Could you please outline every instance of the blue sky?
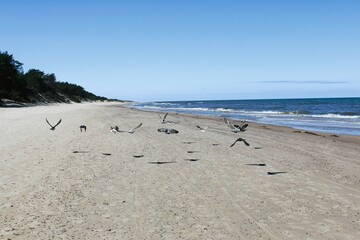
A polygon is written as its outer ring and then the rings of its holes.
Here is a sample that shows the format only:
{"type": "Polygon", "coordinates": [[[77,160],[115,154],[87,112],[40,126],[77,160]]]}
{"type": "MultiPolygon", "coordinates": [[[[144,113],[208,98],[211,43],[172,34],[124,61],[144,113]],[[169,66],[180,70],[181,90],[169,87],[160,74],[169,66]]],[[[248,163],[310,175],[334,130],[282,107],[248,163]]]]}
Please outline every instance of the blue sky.
{"type": "Polygon", "coordinates": [[[1,31],[0,44],[0,51],[6,51],[13,55],[15,59],[23,63],[25,72],[31,68],[39,69],[47,73],[54,73],[59,81],[65,81],[81,85],[87,90],[99,95],[113,98],[143,101],[161,100],[240,99],[324,97],[360,97],[360,0],[318,0],[284,1],[258,0],[249,1],[218,0],[128,0],[88,1],[8,0],[1,0],[0,27],[1,31]]]}

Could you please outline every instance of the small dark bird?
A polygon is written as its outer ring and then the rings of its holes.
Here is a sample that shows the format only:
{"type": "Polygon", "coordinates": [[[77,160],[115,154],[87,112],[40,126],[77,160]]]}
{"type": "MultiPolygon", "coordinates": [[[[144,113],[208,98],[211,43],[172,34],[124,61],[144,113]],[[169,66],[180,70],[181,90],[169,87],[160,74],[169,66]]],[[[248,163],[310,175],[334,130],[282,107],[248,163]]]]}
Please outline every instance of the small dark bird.
{"type": "Polygon", "coordinates": [[[54,131],[57,126],[61,123],[61,118],[55,126],[53,126],[51,125],[47,119],[46,118],[46,122],[52,127],[49,129],[54,131]]]}
{"type": "Polygon", "coordinates": [[[111,128],[110,132],[117,133],[115,132],[120,132],[119,127],[117,126],[112,127],[111,125],[110,130],[111,128]]]}
{"type": "Polygon", "coordinates": [[[86,128],[88,128],[84,125],[80,125],[80,130],[82,133],[83,128],[86,133],[86,128]]]}
{"type": "Polygon", "coordinates": [[[232,129],[231,130],[235,133],[241,132],[245,132],[247,127],[248,127],[248,125],[245,120],[240,124],[242,125],[234,125],[226,118],[224,118],[224,120],[228,127],[232,129]]]}
{"type": "Polygon", "coordinates": [[[250,144],[244,139],[240,137],[240,138],[237,139],[234,143],[229,146],[232,147],[237,143],[235,142],[237,142],[241,141],[245,143],[244,144],[247,146],[250,146],[250,144]]]}
{"type": "Polygon", "coordinates": [[[144,157],[144,155],[133,155],[134,158],[139,158],[144,157]]]}

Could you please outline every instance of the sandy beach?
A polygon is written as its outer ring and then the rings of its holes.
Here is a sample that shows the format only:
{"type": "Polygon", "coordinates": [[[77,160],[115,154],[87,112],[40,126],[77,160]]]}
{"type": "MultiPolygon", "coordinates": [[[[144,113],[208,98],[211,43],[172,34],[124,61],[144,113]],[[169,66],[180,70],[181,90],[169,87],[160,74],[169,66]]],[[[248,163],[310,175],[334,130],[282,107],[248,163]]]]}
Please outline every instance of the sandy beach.
{"type": "Polygon", "coordinates": [[[232,133],[222,119],[170,114],[167,119],[177,123],[161,124],[157,113],[134,110],[117,103],[85,103],[0,109],[0,239],[355,239],[360,239],[360,136],[346,136],[300,131],[289,128],[251,123],[245,133],[232,133]],[[126,132],[110,133],[110,126],[118,125],[121,131],[137,126],[142,121],[143,125],[132,135],[126,132]],[[179,134],[164,134],[156,130],[163,127],[177,129],[179,134]],[[45,121],[46,117],[52,124],[62,119],[61,124],[53,132],[45,121]],[[250,146],[238,141],[233,148],[229,146],[239,137],[244,137],[250,146]],[[81,132],[79,127],[82,123],[87,126],[87,133],[81,132]],[[195,125],[206,126],[205,132],[201,132],[195,125]]]}

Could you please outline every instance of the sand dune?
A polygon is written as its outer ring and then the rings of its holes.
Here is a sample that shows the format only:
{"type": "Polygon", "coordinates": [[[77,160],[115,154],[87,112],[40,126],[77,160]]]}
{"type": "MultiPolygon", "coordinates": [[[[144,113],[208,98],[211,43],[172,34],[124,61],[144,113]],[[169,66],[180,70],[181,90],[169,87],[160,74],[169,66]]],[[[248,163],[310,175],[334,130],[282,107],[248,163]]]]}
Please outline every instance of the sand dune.
{"type": "Polygon", "coordinates": [[[360,239],[360,137],[313,133],[285,128],[251,123],[245,133],[233,133],[224,123],[223,119],[171,114],[166,119],[180,124],[161,124],[157,113],[146,112],[130,109],[114,103],[94,103],[90,104],[67,104],[21,108],[0,109],[0,239],[360,239]],[[122,133],[110,133],[110,126],[118,125],[120,129],[131,129],[140,122],[144,123],[134,134],[122,133]],[[164,126],[177,129],[179,134],[166,134],[156,131],[164,126]],[[238,143],[230,149],[230,145],[239,137],[246,139],[250,146],[238,143]],[[61,124],[52,132],[45,118],[54,123],[61,119],[61,124]],[[79,127],[82,123],[87,126],[87,133],[81,132],[79,127]],[[209,127],[202,133],[195,125],[209,127]],[[269,176],[268,172],[283,172],[269,176]]]}

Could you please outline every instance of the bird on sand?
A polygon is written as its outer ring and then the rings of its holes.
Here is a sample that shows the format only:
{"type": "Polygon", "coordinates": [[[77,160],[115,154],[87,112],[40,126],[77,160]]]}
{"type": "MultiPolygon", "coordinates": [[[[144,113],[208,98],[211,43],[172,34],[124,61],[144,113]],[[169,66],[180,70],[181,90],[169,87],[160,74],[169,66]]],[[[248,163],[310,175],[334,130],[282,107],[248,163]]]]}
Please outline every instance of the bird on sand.
{"type": "Polygon", "coordinates": [[[159,127],[158,132],[163,132],[167,134],[177,134],[179,131],[175,129],[167,128],[160,128],[159,127]]]}
{"type": "Polygon", "coordinates": [[[250,144],[244,139],[240,137],[240,138],[237,139],[234,143],[229,146],[232,147],[236,144],[236,143],[240,141],[245,142],[243,143],[247,146],[250,146],[250,144]]]}
{"type": "Polygon", "coordinates": [[[88,128],[84,125],[80,125],[80,130],[82,133],[83,128],[86,133],[86,128],[88,128]]]}
{"type": "Polygon", "coordinates": [[[230,127],[232,131],[236,133],[241,132],[245,132],[247,127],[248,127],[248,125],[245,120],[240,124],[242,125],[235,125],[234,123],[234,125],[226,118],[224,118],[224,120],[228,127],[230,127]]]}
{"type": "Polygon", "coordinates": [[[110,127],[111,130],[109,131],[113,133],[120,132],[119,127],[117,126],[113,126],[115,127],[110,127]]]}
{"type": "Polygon", "coordinates": [[[46,122],[51,126],[50,130],[54,131],[57,126],[61,123],[61,118],[56,125],[52,126],[46,118],[46,122]]]}

